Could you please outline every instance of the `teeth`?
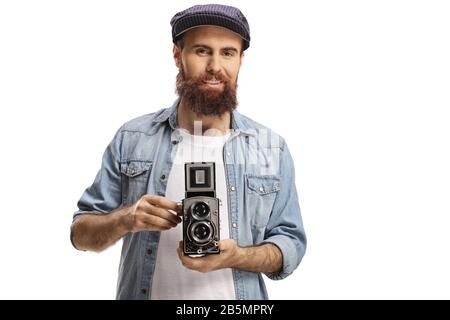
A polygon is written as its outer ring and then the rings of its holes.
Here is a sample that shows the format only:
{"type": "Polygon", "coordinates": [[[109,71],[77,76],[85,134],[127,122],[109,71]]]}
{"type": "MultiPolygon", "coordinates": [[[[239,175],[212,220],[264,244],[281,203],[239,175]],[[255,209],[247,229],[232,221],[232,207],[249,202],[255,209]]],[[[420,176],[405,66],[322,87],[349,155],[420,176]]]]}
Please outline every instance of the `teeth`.
{"type": "Polygon", "coordinates": [[[218,84],[221,82],[217,80],[209,80],[207,81],[206,82],[206,83],[211,84],[218,84]]]}

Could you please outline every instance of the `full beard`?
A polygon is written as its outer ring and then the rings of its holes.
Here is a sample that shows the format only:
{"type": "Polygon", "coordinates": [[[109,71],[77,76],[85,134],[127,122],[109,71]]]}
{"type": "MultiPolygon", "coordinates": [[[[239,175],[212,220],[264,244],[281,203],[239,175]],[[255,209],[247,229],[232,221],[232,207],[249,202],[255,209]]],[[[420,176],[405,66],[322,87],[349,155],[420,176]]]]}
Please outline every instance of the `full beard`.
{"type": "Polygon", "coordinates": [[[221,73],[211,74],[205,74],[199,77],[187,79],[184,75],[184,70],[182,65],[176,78],[176,92],[185,105],[198,115],[209,116],[220,116],[227,112],[231,112],[236,109],[238,103],[236,90],[237,88],[237,84],[230,84],[227,80],[221,73]],[[203,81],[214,79],[224,82],[223,89],[206,88],[203,81]]]}

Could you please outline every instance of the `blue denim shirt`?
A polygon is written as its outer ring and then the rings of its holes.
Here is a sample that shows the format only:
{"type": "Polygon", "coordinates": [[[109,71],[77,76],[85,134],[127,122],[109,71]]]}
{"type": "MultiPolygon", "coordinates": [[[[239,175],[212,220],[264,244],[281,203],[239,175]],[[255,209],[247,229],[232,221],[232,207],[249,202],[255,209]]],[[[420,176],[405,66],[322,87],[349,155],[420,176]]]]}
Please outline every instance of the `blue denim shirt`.
{"type": "MultiPolygon", "coordinates": [[[[305,252],[306,242],[295,184],[294,164],[285,141],[271,130],[234,111],[232,115],[232,132],[224,147],[223,153],[228,194],[228,201],[230,237],[243,247],[264,243],[273,243],[282,251],[283,265],[281,272],[265,274],[271,279],[283,279],[292,273],[298,266],[305,252]]],[[[174,157],[181,136],[176,127],[178,100],[171,107],[137,118],[126,123],[120,128],[104,153],[101,168],[91,186],[86,189],[78,203],[79,210],[74,214],[74,219],[85,214],[105,214],[120,207],[134,204],[143,194],[152,194],[164,196],[174,157]]],[[[137,232],[124,235],[117,288],[117,299],[148,299],[151,289],[160,232],[137,232]]],[[[269,299],[261,273],[232,269],[236,299],[269,299]]]]}

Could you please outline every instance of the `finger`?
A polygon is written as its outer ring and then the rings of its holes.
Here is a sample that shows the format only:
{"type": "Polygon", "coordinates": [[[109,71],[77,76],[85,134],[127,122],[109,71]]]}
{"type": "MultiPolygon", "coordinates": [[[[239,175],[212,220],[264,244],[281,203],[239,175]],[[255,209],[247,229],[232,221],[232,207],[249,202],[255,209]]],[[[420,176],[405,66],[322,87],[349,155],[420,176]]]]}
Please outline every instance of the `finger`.
{"type": "Polygon", "coordinates": [[[221,251],[225,251],[227,248],[227,246],[226,241],[225,243],[222,239],[220,242],[219,240],[219,248],[221,251]]]}
{"type": "Polygon", "coordinates": [[[174,214],[162,208],[157,207],[146,202],[142,205],[145,213],[151,215],[156,216],[169,221],[175,224],[176,225],[181,222],[181,218],[174,214]]]}
{"type": "Polygon", "coordinates": [[[178,249],[178,254],[182,264],[185,267],[192,270],[196,270],[196,263],[195,259],[183,254],[182,250],[180,249],[178,249]]]}
{"type": "Polygon", "coordinates": [[[177,248],[177,253],[180,260],[183,266],[187,268],[192,269],[192,263],[189,261],[193,258],[191,258],[183,253],[183,249],[180,247],[177,248]]]}
{"type": "Polygon", "coordinates": [[[152,205],[153,208],[151,209],[153,214],[162,218],[170,221],[177,224],[181,222],[182,221],[180,217],[173,213],[165,209],[153,206],[152,205]]]}
{"type": "Polygon", "coordinates": [[[154,227],[165,230],[175,227],[176,227],[177,224],[170,221],[166,219],[161,218],[157,216],[145,214],[139,217],[143,223],[147,226],[151,228],[154,227]]]}
{"type": "Polygon", "coordinates": [[[155,214],[153,208],[148,203],[141,205],[141,208],[137,211],[136,218],[137,221],[142,223],[148,227],[150,227],[156,223],[158,227],[162,227],[169,228],[175,227],[178,223],[169,219],[162,218],[155,214]]]}
{"type": "Polygon", "coordinates": [[[173,214],[180,215],[182,212],[182,205],[181,205],[177,203],[177,208],[176,210],[168,209],[169,211],[175,213],[173,214]]]}
{"type": "Polygon", "coordinates": [[[234,240],[229,239],[219,240],[219,249],[224,251],[230,249],[234,246],[234,240]]]}
{"type": "Polygon", "coordinates": [[[173,210],[177,212],[180,210],[179,206],[176,202],[172,201],[167,198],[162,196],[152,195],[146,195],[145,194],[144,199],[151,204],[165,209],[169,209],[173,210]]]}
{"type": "Polygon", "coordinates": [[[184,255],[182,244],[182,241],[179,242],[179,247],[177,248],[177,252],[180,259],[183,265],[190,268],[190,267],[195,259],[187,255],[184,255]]]}
{"type": "Polygon", "coordinates": [[[184,259],[182,259],[184,255],[183,255],[181,247],[179,246],[177,249],[177,253],[181,261],[182,260],[184,259]]]}

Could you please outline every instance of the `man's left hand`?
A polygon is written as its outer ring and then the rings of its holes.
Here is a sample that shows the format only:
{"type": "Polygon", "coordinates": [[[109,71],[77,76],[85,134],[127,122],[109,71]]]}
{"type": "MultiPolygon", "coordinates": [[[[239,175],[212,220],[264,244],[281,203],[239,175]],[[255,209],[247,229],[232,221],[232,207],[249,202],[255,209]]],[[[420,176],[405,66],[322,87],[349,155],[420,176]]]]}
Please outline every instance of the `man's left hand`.
{"type": "Polygon", "coordinates": [[[209,254],[204,256],[198,257],[193,257],[183,254],[183,241],[180,241],[179,246],[177,249],[178,255],[181,261],[182,265],[189,269],[198,271],[203,273],[218,270],[220,269],[233,267],[235,262],[238,258],[239,248],[234,240],[230,239],[222,240],[219,243],[220,254],[209,254]]]}

